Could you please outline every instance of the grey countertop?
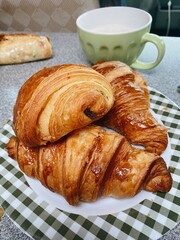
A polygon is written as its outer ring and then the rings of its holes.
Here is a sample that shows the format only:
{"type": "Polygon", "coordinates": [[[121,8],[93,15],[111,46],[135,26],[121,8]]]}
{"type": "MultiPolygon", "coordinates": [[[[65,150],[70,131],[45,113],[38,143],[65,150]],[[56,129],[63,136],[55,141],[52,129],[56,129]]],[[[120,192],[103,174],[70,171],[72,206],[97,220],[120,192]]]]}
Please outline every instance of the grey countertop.
{"type": "MultiPolygon", "coordinates": [[[[40,33],[50,37],[53,48],[54,55],[53,58],[47,60],[15,65],[0,66],[0,127],[2,127],[6,120],[12,117],[13,108],[17,95],[19,89],[24,82],[33,74],[44,67],[49,66],[57,65],[65,63],[81,63],[90,65],[89,61],[86,58],[80,46],[77,34],[73,33],[40,33]]],[[[177,92],[177,88],[180,84],[180,38],[172,37],[164,37],[166,48],[166,53],[164,58],[160,64],[155,68],[151,70],[141,71],[149,85],[159,91],[174,102],[176,105],[180,106],[180,93],[177,92]]],[[[0,224],[0,239],[4,240],[11,239],[18,240],[31,239],[27,235],[22,232],[5,214],[0,224]]],[[[180,239],[180,223],[177,223],[176,227],[164,235],[161,239],[164,240],[176,240],[180,239]]],[[[147,45],[144,50],[140,58],[146,61],[153,60],[153,55],[155,58],[156,50],[152,45],[147,45]]]]}

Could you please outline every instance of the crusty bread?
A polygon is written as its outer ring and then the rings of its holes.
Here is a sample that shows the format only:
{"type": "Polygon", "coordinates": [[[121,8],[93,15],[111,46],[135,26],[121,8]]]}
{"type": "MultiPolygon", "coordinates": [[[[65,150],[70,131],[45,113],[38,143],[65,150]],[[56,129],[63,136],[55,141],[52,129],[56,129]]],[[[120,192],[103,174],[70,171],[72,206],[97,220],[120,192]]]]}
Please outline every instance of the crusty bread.
{"type": "Polygon", "coordinates": [[[49,58],[52,56],[52,47],[49,38],[45,36],[41,36],[36,34],[32,34],[20,33],[18,34],[0,34],[0,64],[14,64],[28,62],[49,58]]]}

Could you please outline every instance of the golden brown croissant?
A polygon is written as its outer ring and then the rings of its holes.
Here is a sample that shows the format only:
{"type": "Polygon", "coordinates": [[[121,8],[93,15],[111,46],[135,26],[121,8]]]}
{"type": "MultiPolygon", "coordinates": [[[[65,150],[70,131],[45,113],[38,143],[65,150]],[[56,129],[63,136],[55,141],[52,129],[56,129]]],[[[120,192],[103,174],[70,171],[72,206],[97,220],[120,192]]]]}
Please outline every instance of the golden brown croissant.
{"type": "Polygon", "coordinates": [[[99,197],[111,196],[117,198],[132,197],[143,189],[153,192],[160,191],[166,192],[170,190],[172,183],[172,179],[170,174],[163,159],[155,154],[147,152],[141,149],[133,148],[126,139],[125,137],[111,130],[104,129],[100,126],[90,125],[74,131],[54,143],[50,143],[45,146],[35,147],[29,147],[24,144],[15,137],[12,137],[6,146],[10,157],[16,159],[22,171],[27,175],[38,179],[43,185],[51,190],[60,194],[72,205],[77,205],[80,201],[93,202],[99,197]]]}
{"type": "Polygon", "coordinates": [[[7,34],[0,34],[0,65],[3,64],[12,64],[21,63],[39,60],[42,59],[50,58],[52,55],[52,47],[49,38],[45,36],[41,36],[36,34],[18,33],[14,34],[9,34],[5,33],[7,34]]]}
{"type": "Polygon", "coordinates": [[[93,69],[105,76],[112,86],[115,97],[115,102],[113,107],[103,119],[103,125],[113,129],[124,134],[130,142],[134,144],[143,145],[147,151],[151,152],[155,152],[160,155],[166,148],[168,142],[167,133],[167,129],[155,119],[149,109],[149,94],[146,85],[143,80],[140,74],[133,72],[130,67],[125,64],[118,61],[113,61],[111,62],[106,62],[98,63],[92,67],[93,69]]]}
{"type": "Polygon", "coordinates": [[[94,70],[84,65],[70,64],[57,66],[45,68],[35,74],[27,80],[21,88],[18,95],[14,110],[13,128],[17,137],[26,144],[30,146],[45,145],[48,141],[53,142],[75,129],[83,127],[104,116],[109,111],[113,104],[114,98],[111,87],[106,78],[94,70]]]}
{"type": "Polygon", "coordinates": [[[147,101],[147,106],[151,107],[150,106],[150,96],[147,83],[144,78],[139,72],[135,71],[133,71],[134,77],[134,84],[139,87],[140,87],[141,91],[142,90],[147,101]]]}

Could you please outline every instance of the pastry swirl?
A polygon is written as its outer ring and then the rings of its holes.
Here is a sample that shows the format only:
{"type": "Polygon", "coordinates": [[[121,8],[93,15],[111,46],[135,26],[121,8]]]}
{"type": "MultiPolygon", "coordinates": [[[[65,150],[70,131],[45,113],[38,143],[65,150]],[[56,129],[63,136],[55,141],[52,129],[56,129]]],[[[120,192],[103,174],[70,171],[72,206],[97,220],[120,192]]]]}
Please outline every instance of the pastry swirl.
{"type": "Polygon", "coordinates": [[[73,130],[83,127],[103,117],[111,108],[114,102],[114,98],[111,86],[105,78],[94,70],[84,65],[72,64],[65,64],[67,65],[56,66],[42,69],[27,80],[21,88],[18,95],[14,109],[13,128],[17,137],[27,145],[32,146],[44,145],[48,142],[52,142],[56,141],[73,130]]]}

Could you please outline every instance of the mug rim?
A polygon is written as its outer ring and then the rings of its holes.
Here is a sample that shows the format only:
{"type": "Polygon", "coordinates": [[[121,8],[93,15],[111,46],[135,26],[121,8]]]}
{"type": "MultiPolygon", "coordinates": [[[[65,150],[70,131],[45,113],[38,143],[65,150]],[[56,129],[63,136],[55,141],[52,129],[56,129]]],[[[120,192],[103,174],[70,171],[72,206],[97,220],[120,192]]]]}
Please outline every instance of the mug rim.
{"type": "Polygon", "coordinates": [[[80,15],[79,16],[76,20],[76,24],[77,28],[86,32],[89,33],[96,35],[123,35],[136,32],[146,28],[152,23],[152,16],[146,11],[145,10],[133,7],[123,6],[109,6],[111,7],[106,7],[96,8],[85,12],[80,15]],[[149,18],[149,21],[147,23],[140,27],[134,28],[134,29],[121,32],[122,31],[112,32],[98,32],[97,30],[89,29],[86,28],[82,26],[81,22],[83,18],[87,15],[91,14],[93,12],[103,11],[105,10],[106,12],[106,9],[121,9],[121,10],[125,9],[129,9],[146,14],[149,18]]]}

